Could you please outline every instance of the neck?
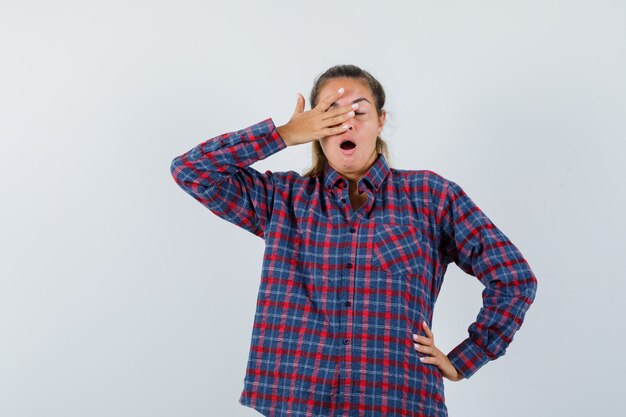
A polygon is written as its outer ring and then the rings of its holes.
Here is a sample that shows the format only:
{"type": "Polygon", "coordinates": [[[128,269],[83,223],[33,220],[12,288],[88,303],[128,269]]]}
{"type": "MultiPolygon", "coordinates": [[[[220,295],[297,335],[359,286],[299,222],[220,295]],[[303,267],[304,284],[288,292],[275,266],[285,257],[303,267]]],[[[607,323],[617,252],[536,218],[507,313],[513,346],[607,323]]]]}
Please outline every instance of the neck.
{"type": "Polygon", "coordinates": [[[350,179],[348,180],[349,188],[349,194],[358,194],[357,189],[357,187],[358,179],[350,179]]]}

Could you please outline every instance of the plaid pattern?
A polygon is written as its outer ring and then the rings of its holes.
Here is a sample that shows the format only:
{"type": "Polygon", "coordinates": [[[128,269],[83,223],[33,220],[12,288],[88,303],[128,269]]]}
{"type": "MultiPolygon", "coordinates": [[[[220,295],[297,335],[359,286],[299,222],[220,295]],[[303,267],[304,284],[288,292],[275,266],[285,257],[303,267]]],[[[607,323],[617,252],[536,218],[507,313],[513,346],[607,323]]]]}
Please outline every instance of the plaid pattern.
{"type": "Polygon", "coordinates": [[[219,135],[202,143],[172,161],[171,172],[177,184],[216,215],[264,239],[266,244],[246,373],[239,402],[269,417],[330,416],[447,416],[442,375],[436,366],[421,363],[413,346],[412,333],[424,334],[420,324],[424,319],[430,326],[434,307],[448,263],[453,262],[484,284],[483,303],[476,320],[468,327],[469,336],[449,353],[449,359],[466,379],[487,362],[503,355],[534,299],[538,282],[521,253],[456,184],[429,170],[391,170],[382,154],[358,184],[358,191],[367,193],[367,202],[355,211],[351,207],[346,180],[327,164],[322,176],[307,179],[294,171],[261,173],[248,166],[287,147],[270,118],[244,129],[219,135]]]}

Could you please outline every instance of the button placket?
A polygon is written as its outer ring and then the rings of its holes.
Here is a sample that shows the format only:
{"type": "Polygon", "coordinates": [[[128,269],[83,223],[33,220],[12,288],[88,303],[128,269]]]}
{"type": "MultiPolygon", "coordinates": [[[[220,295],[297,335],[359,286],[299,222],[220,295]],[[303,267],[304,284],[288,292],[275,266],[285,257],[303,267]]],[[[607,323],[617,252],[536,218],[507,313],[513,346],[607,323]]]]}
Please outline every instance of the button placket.
{"type": "Polygon", "coordinates": [[[340,200],[342,203],[346,203],[346,201],[347,201],[345,197],[342,196],[344,195],[345,181],[342,179],[340,179],[337,185],[338,185],[339,191],[338,196],[340,196],[340,200]]]}

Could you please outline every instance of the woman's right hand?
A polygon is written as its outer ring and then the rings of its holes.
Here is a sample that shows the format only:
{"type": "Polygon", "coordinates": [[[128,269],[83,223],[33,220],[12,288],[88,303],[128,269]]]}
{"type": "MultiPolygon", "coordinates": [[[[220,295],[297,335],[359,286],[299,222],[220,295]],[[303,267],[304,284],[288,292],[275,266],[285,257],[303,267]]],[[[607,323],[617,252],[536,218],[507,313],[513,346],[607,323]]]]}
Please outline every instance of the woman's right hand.
{"type": "Polygon", "coordinates": [[[305,101],[304,97],[299,93],[295,110],[291,118],[288,123],[277,128],[279,134],[288,146],[306,143],[327,136],[336,135],[343,132],[350,127],[345,122],[354,117],[354,109],[358,108],[358,103],[350,105],[329,109],[332,104],[344,93],[344,89],[340,88],[337,92],[329,95],[321,100],[316,107],[308,111],[304,111],[305,101]]]}

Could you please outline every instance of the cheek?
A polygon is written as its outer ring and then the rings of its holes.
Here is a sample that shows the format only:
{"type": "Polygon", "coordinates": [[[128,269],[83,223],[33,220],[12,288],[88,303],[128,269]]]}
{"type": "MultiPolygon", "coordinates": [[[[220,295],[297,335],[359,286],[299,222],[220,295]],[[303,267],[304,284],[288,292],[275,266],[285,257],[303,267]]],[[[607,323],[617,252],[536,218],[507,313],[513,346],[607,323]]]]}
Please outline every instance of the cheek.
{"type": "Polygon", "coordinates": [[[326,154],[327,154],[328,147],[328,143],[329,141],[327,137],[326,138],[322,138],[319,140],[320,146],[325,155],[326,154]]]}
{"type": "Polygon", "coordinates": [[[377,131],[377,127],[378,127],[376,120],[368,118],[361,118],[363,119],[358,119],[354,121],[356,127],[360,130],[365,133],[365,132],[370,133],[374,131],[377,131]]]}

